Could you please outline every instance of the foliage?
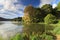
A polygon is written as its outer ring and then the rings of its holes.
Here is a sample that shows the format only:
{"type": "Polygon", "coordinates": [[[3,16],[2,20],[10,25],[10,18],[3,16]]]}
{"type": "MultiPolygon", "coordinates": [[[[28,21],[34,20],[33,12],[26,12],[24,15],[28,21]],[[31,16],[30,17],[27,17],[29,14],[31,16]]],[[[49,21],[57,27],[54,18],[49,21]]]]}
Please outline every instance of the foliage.
{"type": "Polygon", "coordinates": [[[52,38],[54,37],[50,35],[46,35],[45,38],[47,40],[55,40],[52,38]]]}
{"type": "Polygon", "coordinates": [[[41,9],[47,13],[45,14],[50,13],[52,12],[52,5],[48,4],[46,4],[42,6],[41,9]]]}
{"type": "Polygon", "coordinates": [[[13,19],[11,20],[13,21],[22,21],[22,17],[18,17],[13,19]]]}
{"type": "Polygon", "coordinates": [[[15,36],[9,39],[13,40],[23,40],[23,39],[20,33],[19,33],[15,35],[15,36]]]}
{"type": "Polygon", "coordinates": [[[54,29],[52,32],[56,34],[60,34],[60,19],[59,19],[57,24],[53,24],[55,28],[54,29]]]}
{"type": "Polygon", "coordinates": [[[53,31],[55,34],[60,34],[60,25],[58,24],[53,31]]]}
{"type": "Polygon", "coordinates": [[[39,35],[41,34],[33,34],[28,36],[25,34],[20,35],[22,34],[17,35],[19,34],[15,34],[18,36],[14,36],[11,40],[55,40],[53,39],[54,37],[53,36],[45,34],[39,35]]]}
{"type": "Polygon", "coordinates": [[[0,40],[4,40],[3,39],[0,35],[0,40]]]}
{"type": "Polygon", "coordinates": [[[42,21],[42,17],[43,19],[42,15],[43,16],[41,12],[41,9],[39,8],[35,8],[31,6],[27,6],[24,11],[24,15],[23,18],[22,18],[25,23],[37,23],[41,21],[42,21]]]}
{"type": "Polygon", "coordinates": [[[50,24],[54,23],[56,21],[56,17],[54,15],[50,14],[48,14],[44,19],[45,23],[50,24]]]}
{"type": "Polygon", "coordinates": [[[57,11],[60,11],[60,1],[57,6],[57,11]]]}
{"type": "MultiPolygon", "coordinates": [[[[36,8],[31,5],[30,5],[26,7],[25,6],[24,12],[24,16],[22,18],[23,22],[28,24],[29,23],[35,23],[44,22],[44,17],[48,14],[50,13],[54,15],[55,17],[56,15],[56,18],[60,19],[60,1],[57,6],[58,7],[52,8],[52,5],[48,4],[43,5],[41,8],[36,8]]],[[[20,18],[16,19],[13,20],[17,21],[15,20],[20,21],[20,18]]]]}
{"type": "MultiPolygon", "coordinates": [[[[55,18],[59,19],[60,17],[60,10],[59,12],[60,8],[60,2],[59,2],[57,7],[56,8],[52,8],[52,5],[48,4],[43,5],[41,8],[35,8],[31,5],[27,6],[24,10],[24,16],[22,17],[23,21],[23,22],[28,24],[29,23],[35,23],[44,22],[45,20],[44,19],[46,16],[47,15],[50,13],[54,15],[52,16],[56,16],[56,18],[54,17],[51,18],[54,20],[53,18],[57,19],[55,18]]],[[[54,23],[52,20],[49,20],[49,22],[54,23]]],[[[56,20],[56,22],[57,22],[57,21],[56,20]]]]}

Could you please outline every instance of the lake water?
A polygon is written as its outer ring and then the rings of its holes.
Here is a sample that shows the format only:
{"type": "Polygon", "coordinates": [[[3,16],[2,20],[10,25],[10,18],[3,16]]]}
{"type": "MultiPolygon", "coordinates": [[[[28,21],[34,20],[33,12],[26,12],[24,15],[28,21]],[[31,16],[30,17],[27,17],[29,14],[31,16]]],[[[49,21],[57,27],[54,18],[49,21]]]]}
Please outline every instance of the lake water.
{"type": "Polygon", "coordinates": [[[22,32],[23,25],[19,23],[21,25],[18,25],[18,22],[14,22],[6,21],[0,21],[0,36],[4,37],[4,38],[12,36],[19,32],[22,32]]]}
{"type": "Polygon", "coordinates": [[[17,34],[17,33],[21,33],[25,32],[29,34],[33,32],[42,34],[42,33],[46,32],[55,31],[53,33],[56,31],[57,32],[58,32],[58,30],[60,35],[60,30],[59,31],[60,28],[60,27],[55,28],[55,27],[51,25],[39,24],[24,24],[24,25],[20,22],[7,21],[0,21],[0,36],[4,38],[8,38],[17,34]],[[56,30],[54,30],[54,29],[55,29],[56,30]]]}

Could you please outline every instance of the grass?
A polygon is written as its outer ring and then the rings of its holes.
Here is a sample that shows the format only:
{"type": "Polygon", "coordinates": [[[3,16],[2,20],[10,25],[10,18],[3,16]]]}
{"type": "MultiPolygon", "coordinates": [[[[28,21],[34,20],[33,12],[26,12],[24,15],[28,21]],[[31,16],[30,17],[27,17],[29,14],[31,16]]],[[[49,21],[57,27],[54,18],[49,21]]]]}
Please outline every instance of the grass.
{"type": "Polygon", "coordinates": [[[9,40],[54,40],[53,37],[54,36],[43,34],[42,35],[36,34],[29,35],[27,34],[22,34],[22,35],[18,33],[19,34],[17,34],[12,38],[9,40]]]}
{"type": "MultiPolygon", "coordinates": [[[[34,31],[32,34],[23,33],[23,34],[18,33],[14,36],[9,38],[9,40],[55,40],[54,37],[54,36],[43,33],[44,34],[37,34],[39,33],[35,34],[34,35],[34,31]]],[[[1,40],[6,40],[1,37],[0,38],[0,39],[1,40]]]]}

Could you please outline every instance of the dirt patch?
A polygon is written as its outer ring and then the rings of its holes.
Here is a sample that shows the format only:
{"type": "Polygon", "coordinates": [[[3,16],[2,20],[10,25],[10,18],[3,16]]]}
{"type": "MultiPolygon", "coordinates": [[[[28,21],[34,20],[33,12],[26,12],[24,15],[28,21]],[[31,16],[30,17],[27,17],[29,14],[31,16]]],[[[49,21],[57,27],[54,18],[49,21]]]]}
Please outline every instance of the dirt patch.
{"type": "Polygon", "coordinates": [[[57,39],[55,40],[60,40],[60,35],[56,35],[57,39]]]}

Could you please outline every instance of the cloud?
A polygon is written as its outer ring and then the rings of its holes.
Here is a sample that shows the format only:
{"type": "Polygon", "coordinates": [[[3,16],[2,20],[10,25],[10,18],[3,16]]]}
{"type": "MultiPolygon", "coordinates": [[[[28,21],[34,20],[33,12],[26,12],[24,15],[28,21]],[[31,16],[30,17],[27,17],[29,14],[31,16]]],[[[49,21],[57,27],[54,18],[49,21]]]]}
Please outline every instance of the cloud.
{"type": "Polygon", "coordinates": [[[2,14],[0,14],[0,17],[7,18],[11,17],[10,18],[10,19],[13,18],[15,18],[10,15],[2,14]]]}
{"type": "Polygon", "coordinates": [[[18,17],[18,16],[11,13],[10,13],[6,15],[6,13],[2,13],[1,12],[0,17],[7,18],[8,20],[8,18],[12,19],[13,18],[18,17]]]}
{"type": "Polygon", "coordinates": [[[47,4],[52,4],[50,3],[54,0],[40,0],[41,2],[39,6],[42,7],[42,5],[47,4]]]}
{"type": "MultiPolygon", "coordinates": [[[[23,4],[28,3],[30,4],[30,3],[35,6],[35,4],[37,3],[37,5],[36,6],[39,6],[39,7],[45,4],[51,4],[53,2],[52,6],[53,5],[53,8],[57,5],[55,4],[56,3],[56,0],[40,0],[41,3],[39,3],[40,5],[38,5],[38,2],[36,0],[33,0],[33,1],[32,0],[29,0],[29,1],[25,1],[25,3],[23,3],[24,0],[22,1],[22,0],[0,0],[0,14],[1,16],[0,17],[5,17],[5,18],[14,18],[15,17],[23,16],[23,11],[26,6],[26,5],[23,4]],[[7,16],[8,14],[9,16],[7,16]],[[33,4],[34,1],[34,4],[33,4]],[[53,2],[53,1],[55,1],[53,2]],[[31,2],[32,2],[32,3],[31,2]],[[35,2],[36,2],[36,3],[35,2]],[[55,2],[55,3],[54,2],[55,2]],[[12,16],[13,16],[13,17],[12,16]]],[[[27,4],[27,5],[29,5],[27,4]]],[[[39,1],[39,0],[38,0],[39,1]]]]}
{"type": "Polygon", "coordinates": [[[39,6],[40,7],[45,4],[51,4],[53,7],[54,9],[57,5],[59,1],[60,3],[60,0],[40,0],[41,2],[39,6]]]}
{"type": "Polygon", "coordinates": [[[22,5],[18,3],[18,0],[0,0],[0,14],[1,16],[0,17],[11,18],[20,16],[18,14],[24,15],[22,14],[23,12],[23,10],[25,6],[22,5]],[[10,15],[7,17],[5,16],[10,15]],[[14,4],[15,3],[17,4],[14,4]],[[2,8],[2,6],[3,6],[3,7],[2,8]],[[11,17],[12,16],[14,17],[11,17]]]}
{"type": "Polygon", "coordinates": [[[57,5],[58,4],[53,4],[53,8],[55,8],[57,5]]]}

